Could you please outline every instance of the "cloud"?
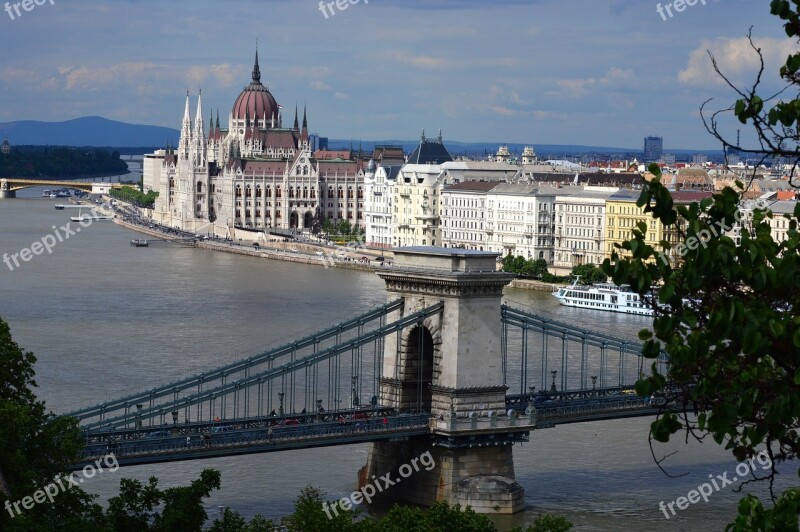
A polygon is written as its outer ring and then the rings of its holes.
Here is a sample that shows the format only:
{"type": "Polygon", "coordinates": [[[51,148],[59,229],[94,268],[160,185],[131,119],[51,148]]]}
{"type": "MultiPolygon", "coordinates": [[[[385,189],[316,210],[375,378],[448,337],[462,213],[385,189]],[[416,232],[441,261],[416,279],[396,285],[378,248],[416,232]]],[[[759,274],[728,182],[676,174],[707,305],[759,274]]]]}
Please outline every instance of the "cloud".
{"type": "MultiPolygon", "coordinates": [[[[689,54],[686,68],[678,72],[677,79],[682,84],[692,86],[708,86],[721,85],[725,83],[714,70],[708,52],[712,53],[722,73],[737,85],[752,80],[760,66],[758,55],[746,37],[732,39],[720,38],[713,41],[705,40],[689,54]]],[[[764,59],[766,72],[771,73],[777,71],[788,55],[796,52],[795,45],[790,39],[753,38],[754,45],[761,49],[764,59]]]]}
{"type": "Polygon", "coordinates": [[[405,51],[389,51],[384,55],[388,59],[400,63],[410,65],[421,68],[430,69],[440,69],[446,67],[448,63],[445,59],[422,55],[413,55],[405,51]]]}
{"type": "Polygon", "coordinates": [[[318,80],[315,80],[310,83],[310,87],[313,89],[321,91],[327,91],[331,90],[331,87],[327,84],[323,82],[318,80]]]}
{"type": "MultiPolygon", "coordinates": [[[[610,67],[604,76],[597,78],[571,79],[560,79],[555,82],[561,90],[560,96],[579,98],[599,89],[603,91],[632,84],[636,78],[633,70],[616,67],[610,67]]],[[[554,96],[560,93],[550,93],[554,96]]]]}

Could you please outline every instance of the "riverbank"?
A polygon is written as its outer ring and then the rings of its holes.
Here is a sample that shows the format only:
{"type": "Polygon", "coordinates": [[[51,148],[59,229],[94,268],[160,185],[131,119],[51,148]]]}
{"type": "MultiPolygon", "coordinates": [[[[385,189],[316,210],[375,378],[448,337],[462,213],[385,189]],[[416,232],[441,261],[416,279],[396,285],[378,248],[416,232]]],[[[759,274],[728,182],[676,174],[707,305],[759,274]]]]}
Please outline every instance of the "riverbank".
{"type": "Polygon", "coordinates": [[[203,249],[283,261],[321,266],[326,268],[333,267],[361,271],[373,271],[387,267],[374,260],[363,261],[353,255],[371,256],[374,252],[358,249],[351,252],[339,251],[339,248],[316,245],[291,241],[287,242],[271,241],[267,247],[263,246],[255,247],[237,242],[220,242],[209,240],[188,240],[159,230],[131,222],[117,216],[113,221],[117,224],[128,229],[154,238],[177,242],[203,249]],[[339,254],[345,255],[340,258],[339,254]]]}
{"type": "Polygon", "coordinates": [[[551,293],[556,291],[561,285],[554,284],[530,279],[515,279],[508,285],[512,288],[519,289],[524,289],[551,293]]]}

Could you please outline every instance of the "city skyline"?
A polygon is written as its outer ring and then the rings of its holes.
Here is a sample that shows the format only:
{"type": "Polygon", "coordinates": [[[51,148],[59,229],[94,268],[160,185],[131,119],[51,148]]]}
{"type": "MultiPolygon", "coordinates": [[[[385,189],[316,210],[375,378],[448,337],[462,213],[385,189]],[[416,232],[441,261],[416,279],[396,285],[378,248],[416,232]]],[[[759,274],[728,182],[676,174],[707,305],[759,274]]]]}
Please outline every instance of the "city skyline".
{"type": "MultiPolygon", "coordinates": [[[[699,120],[698,106],[711,97],[722,108],[734,102],[734,94],[717,79],[704,50],[712,49],[722,69],[739,85],[752,82],[755,54],[747,49],[746,33],[750,26],[766,58],[765,88],[781,87],[774,73],[794,45],[766,7],[741,0],[706,0],[664,18],[652,4],[621,0],[602,5],[579,0],[580,8],[568,10],[553,0],[505,2],[502,6],[469,0],[357,2],[322,12],[318,1],[225,2],[222,12],[212,1],[162,3],[147,1],[118,3],[90,0],[79,5],[49,1],[28,11],[0,11],[0,28],[7,51],[0,60],[0,86],[6,99],[0,111],[0,122],[20,120],[58,121],[92,115],[138,124],[178,127],[185,92],[203,91],[205,109],[219,109],[225,123],[231,102],[248,80],[257,38],[264,80],[285,112],[307,105],[310,130],[330,138],[415,139],[421,129],[443,131],[445,139],[457,141],[640,147],[644,136],[664,136],[665,149],[720,149],[699,120]],[[254,12],[278,23],[266,27],[254,12]]],[[[723,121],[731,137],[735,139],[736,123],[723,121]]]]}

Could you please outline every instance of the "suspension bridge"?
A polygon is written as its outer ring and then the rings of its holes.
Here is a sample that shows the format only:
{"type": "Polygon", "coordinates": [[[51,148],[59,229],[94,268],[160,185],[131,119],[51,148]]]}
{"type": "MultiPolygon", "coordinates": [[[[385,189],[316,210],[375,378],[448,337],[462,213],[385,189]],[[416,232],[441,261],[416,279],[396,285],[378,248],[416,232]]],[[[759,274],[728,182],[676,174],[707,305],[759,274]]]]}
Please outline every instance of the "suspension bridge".
{"type": "MultiPolygon", "coordinates": [[[[529,441],[532,430],[564,424],[656,414],[661,405],[657,399],[636,397],[631,388],[645,367],[640,344],[501,305],[502,289],[514,276],[495,270],[495,253],[425,247],[397,248],[394,266],[377,272],[386,281],[389,303],[336,325],[254,356],[165,385],[69,413],[79,421],[86,443],[78,469],[112,452],[122,466],[372,442],[368,463],[358,474],[360,486],[372,475],[394,470],[427,450],[436,457],[436,469],[415,475],[393,490],[392,497],[425,505],[444,498],[452,502],[469,503],[477,511],[513,513],[524,506],[522,489],[514,480],[512,444],[529,441]]],[[[665,356],[655,361],[664,370],[665,356]]]]}

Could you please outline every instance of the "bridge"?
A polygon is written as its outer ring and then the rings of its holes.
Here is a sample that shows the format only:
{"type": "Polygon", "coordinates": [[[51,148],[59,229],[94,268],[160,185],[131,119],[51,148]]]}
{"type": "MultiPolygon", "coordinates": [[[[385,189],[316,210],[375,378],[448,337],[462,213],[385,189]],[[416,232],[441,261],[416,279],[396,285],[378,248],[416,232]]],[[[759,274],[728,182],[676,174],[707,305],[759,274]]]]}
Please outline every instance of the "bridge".
{"type": "Polygon", "coordinates": [[[70,188],[76,189],[91,193],[107,193],[110,188],[120,188],[126,185],[118,183],[96,183],[85,181],[76,181],[72,180],[68,181],[47,179],[37,179],[15,178],[0,178],[0,199],[5,198],[12,198],[16,197],[16,191],[26,188],[35,187],[70,188]]]}
{"type": "MultiPolygon", "coordinates": [[[[367,463],[358,474],[358,485],[364,487],[372,476],[393,472],[428,451],[437,465],[430,471],[419,471],[391,490],[391,498],[424,505],[443,499],[489,513],[512,513],[524,509],[524,491],[514,479],[512,444],[529,441],[532,431],[564,424],[656,414],[664,404],[657,398],[640,398],[631,387],[645,368],[640,344],[501,305],[502,289],[514,276],[496,270],[494,253],[426,247],[396,248],[394,265],[377,272],[386,282],[389,299],[385,305],[313,334],[219,368],[67,414],[79,420],[86,442],[78,469],[113,452],[121,466],[371,442],[367,463]]],[[[655,363],[665,369],[664,354],[655,363]]]]}

